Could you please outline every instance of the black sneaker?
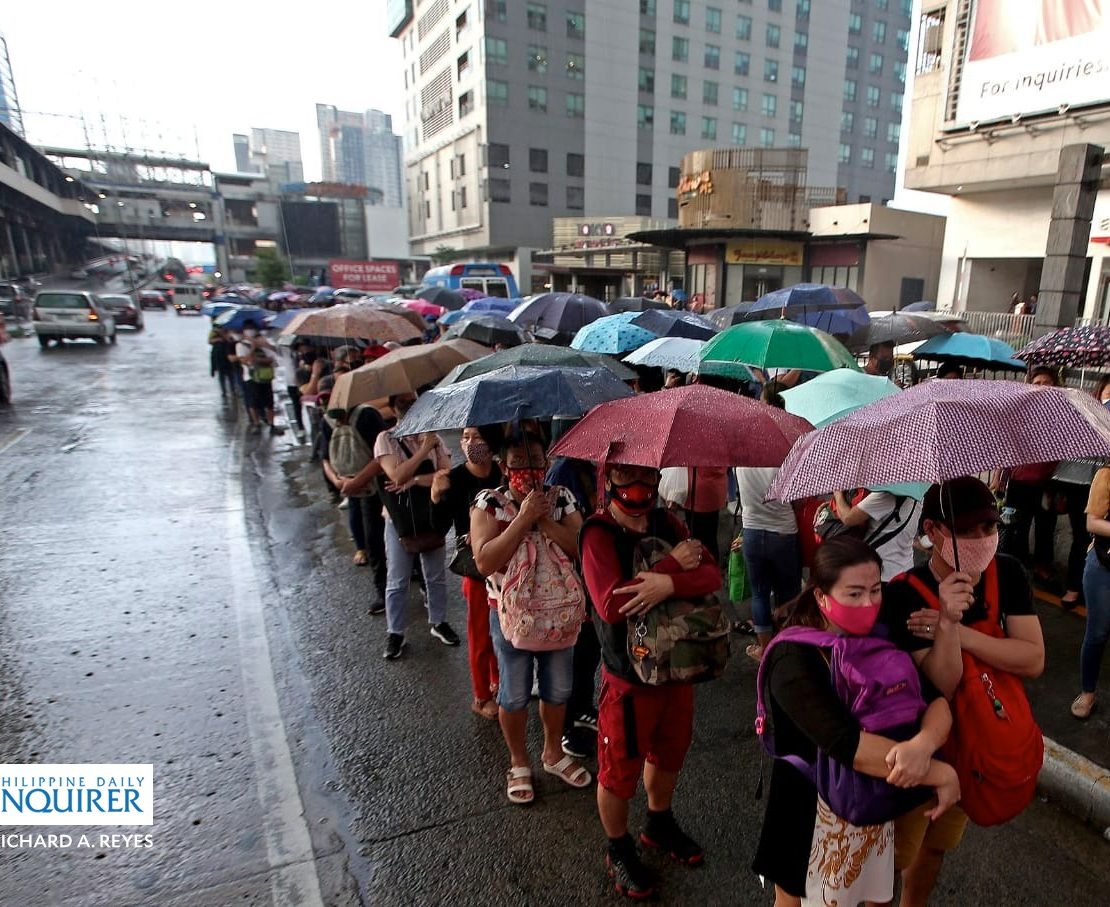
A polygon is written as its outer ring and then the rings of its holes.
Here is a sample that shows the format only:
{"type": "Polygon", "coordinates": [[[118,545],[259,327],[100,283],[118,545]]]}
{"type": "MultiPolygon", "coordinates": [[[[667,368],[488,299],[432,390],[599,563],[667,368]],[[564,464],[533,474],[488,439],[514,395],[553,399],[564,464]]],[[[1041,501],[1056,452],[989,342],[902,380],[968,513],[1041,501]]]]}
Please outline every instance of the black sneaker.
{"type": "Polygon", "coordinates": [[[369,615],[379,615],[385,613],[386,609],[384,600],[378,599],[371,604],[369,608],[369,615]]]}
{"type": "Polygon", "coordinates": [[[284,428],[276,425],[270,425],[270,435],[275,436],[284,435],[284,428]]]}
{"type": "Polygon", "coordinates": [[[579,760],[583,760],[593,756],[596,748],[596,742],[593,735],[583,728],[574,727],[566,730],[561,740],[562,751],[567,755],[579,760]]]}
{"type": "Polygon", "coordinates": [[[606,864],[609,874],[613,879],[616,890],[620,895],[633,899],[642,900],[650,898],[658,892],[659,884],[657,878],[641,861],[637,850],[630,836],[626,835],[618,844],[610,844],[607,851],[606,864]]]}
{"type": "Polygon", "coordinates": [[[596,710],[582,713],[574,718],[573,727],[587,730],[596,734],[598,729],[598,718],[596,710]]]}
{"type": "Polygon", "coordinates": [[[460,645],[460,638],[448,623],[445,621],[438,624],[432,625],[430,629],[430,634],[440,640],[445,646],[456,647],[460,645]]]}
{"type": "Polygon", "coordinates": [[[691,867],[703,865],[704,859],[704,852],[700,846],[681,830],[669,809],[666,813],[653,813],[649,810],[646,826],[640,837],[641,843],[648,847],[665,851],[672,859],[691,867]]]}
{"type": "Polygon", "coordinates": [[[403,634],[389,633],[387,636],[387,644],[383,656],[386,660],[395,660],[400,657],[405,647],[405,640],[403,634]]]}

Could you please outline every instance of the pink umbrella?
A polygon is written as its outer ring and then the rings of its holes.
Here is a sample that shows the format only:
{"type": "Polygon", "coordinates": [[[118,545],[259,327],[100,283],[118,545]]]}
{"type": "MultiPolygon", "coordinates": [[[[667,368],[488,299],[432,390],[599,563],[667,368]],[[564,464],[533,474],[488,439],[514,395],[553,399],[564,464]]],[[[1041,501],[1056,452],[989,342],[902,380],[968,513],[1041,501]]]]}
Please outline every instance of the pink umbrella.
{"type": "Polygon", "coordinates": [[[934,380],[865,406],[797,441],[767,495],[771,500],[790,501],[847,489],[913,482],[936,483],[993,469],[1060,460],[1110,456],[1110,413],[1091,396],[1075,389],[1040,387],[1002,380],[934,380]]]}
{"type": "Polygon", "coordinates": [[[465,298],[467,302],[479,299],[486,298],[486,294],[476,289],[470,288],[461,288],[457,292],[465,298]]]}
{"type": "Polygon", "coordinates": [[[407,308],[416,312],[426,319],[437,319],[447,311],[445,308],[426,301],[422,299],[406,300],[401,304],[407,308]]]}

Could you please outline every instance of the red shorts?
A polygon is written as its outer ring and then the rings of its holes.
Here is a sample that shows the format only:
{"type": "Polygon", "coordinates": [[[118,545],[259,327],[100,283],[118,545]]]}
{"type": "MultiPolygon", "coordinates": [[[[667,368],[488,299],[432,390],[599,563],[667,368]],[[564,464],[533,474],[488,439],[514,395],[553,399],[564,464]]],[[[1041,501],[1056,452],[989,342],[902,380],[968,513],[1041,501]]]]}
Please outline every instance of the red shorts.
{"type": "Polygon", "coordinates": [[[622,799],[630,799],[634,796],[645,760],[665,771],[680,772],[692,739],[694,692],[691,684],[678,684],[639,690],[603,681],[599,705],[598,732],[598,784],[622,799]]]}

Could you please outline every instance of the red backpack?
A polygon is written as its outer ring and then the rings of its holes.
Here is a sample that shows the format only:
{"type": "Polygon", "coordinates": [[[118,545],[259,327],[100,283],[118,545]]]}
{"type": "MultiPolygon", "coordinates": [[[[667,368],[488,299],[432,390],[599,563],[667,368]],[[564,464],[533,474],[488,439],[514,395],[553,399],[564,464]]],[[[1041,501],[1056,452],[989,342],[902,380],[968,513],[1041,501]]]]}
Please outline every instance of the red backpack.
{"type": "MultiPolygon", "coordinates": [[[[960,804],[972,821],[981,826],[1001,825],[1019,815],[1035,796],[1037,778],[1043,762],[1044,748],[1042,733],[1035,720],[1021,679],[1016,675],[987,664],[965,650],[963,654],[963,675],[952,700],[953,729],[941,753],[957,772],[961,789],[960,804]]],[[[1006,638],[1000,623],[999,590],[997,564],[992,561],[985,574],[986,619],[969,626],[992,637],[1006,638]]],[[[908,572],[904,577],[931,609],[939,610],[939,597],[917,576],[908,572]]]]}

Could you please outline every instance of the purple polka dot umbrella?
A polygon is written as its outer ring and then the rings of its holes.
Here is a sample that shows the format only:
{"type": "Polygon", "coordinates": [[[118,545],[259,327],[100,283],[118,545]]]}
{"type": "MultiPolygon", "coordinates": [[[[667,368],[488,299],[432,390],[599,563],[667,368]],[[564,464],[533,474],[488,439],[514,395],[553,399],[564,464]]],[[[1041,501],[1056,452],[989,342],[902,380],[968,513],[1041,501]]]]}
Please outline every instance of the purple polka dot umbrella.
{"type": "Polygon", "coordinates": [[[793,446],[767,496],[776,500],[791,501],[847,489],[911,482],[936,483],[997,468],[1089,457],[1110,457],[1110,413],[1090,395],[1071,389],[1032,386],[1004,380],[933,380],[863,407],[849,415],[803,437],[793,446]]]}
{"type": "Polygon", "coordinates": [[[1044,365],[1056,367],[1097,368],[1110,364],[1110,326],[1094,326],[1062,328],[1047,334],[1027,344],[1014,356],[1033,365],[1044,365]]]}

